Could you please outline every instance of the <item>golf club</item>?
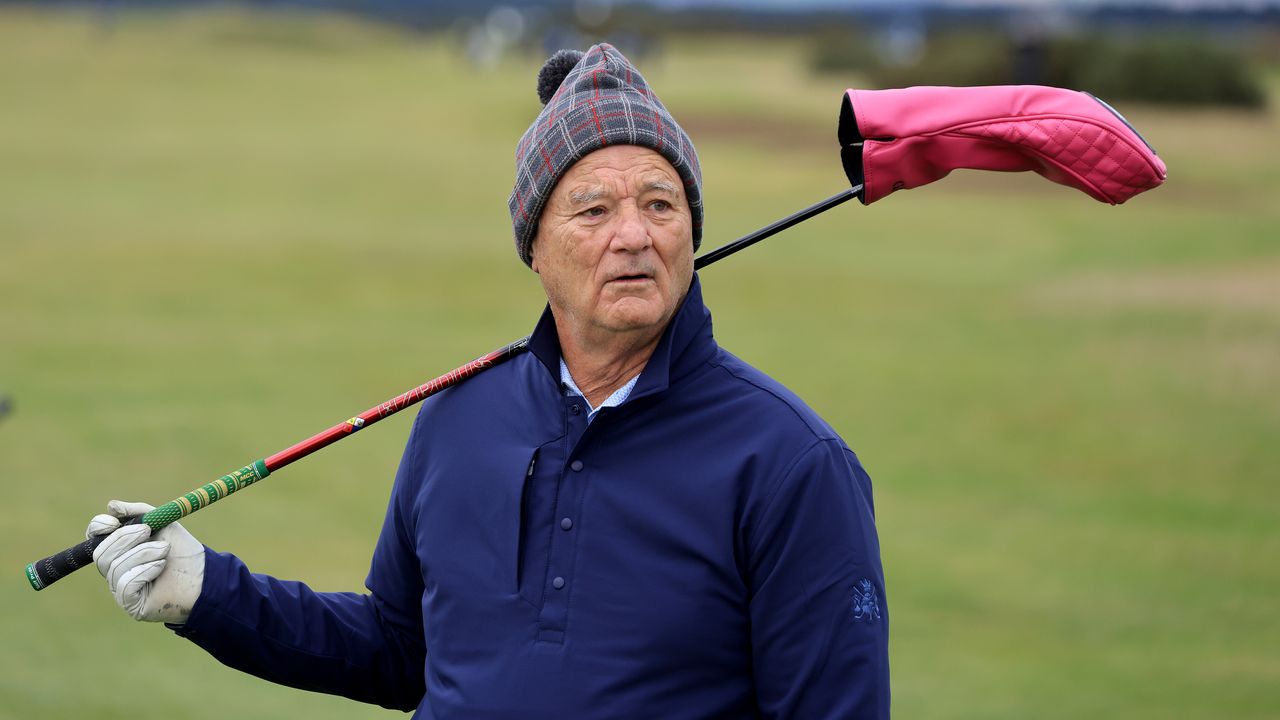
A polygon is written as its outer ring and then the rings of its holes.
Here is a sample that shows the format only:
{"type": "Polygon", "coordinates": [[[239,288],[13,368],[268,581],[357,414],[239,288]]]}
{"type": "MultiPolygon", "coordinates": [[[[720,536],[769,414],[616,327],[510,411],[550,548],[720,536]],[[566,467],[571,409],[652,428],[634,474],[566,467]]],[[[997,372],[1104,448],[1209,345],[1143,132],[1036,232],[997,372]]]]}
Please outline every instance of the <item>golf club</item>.
{"type": "MultiPolygon", "coordinates": [[[[838,133],[843,167],[853,187],[695,259],[695,269],[700,269],[853,198],[869,204],[894,192],[931,183],[960,168],[1002,171],[1033,171],[1056,183],[1079,189],[1097,200],[1115,205],[1164,182],[1167,167],[1134,128],[1112,108],[1088,93],[1037,86],[994,86],[971,88],[921,87],[879,91],[847,90],[842,97],[838,133]]],[[[157,530],[264,478],[272,472],[524,352],[529,344],[526,336],[264,459],[258,460],[133,519],[157,530]]],[[[91,562],[93,551],[107,536],[96,536],[25,567],[27,580],[38,591],[91,562]]]]}

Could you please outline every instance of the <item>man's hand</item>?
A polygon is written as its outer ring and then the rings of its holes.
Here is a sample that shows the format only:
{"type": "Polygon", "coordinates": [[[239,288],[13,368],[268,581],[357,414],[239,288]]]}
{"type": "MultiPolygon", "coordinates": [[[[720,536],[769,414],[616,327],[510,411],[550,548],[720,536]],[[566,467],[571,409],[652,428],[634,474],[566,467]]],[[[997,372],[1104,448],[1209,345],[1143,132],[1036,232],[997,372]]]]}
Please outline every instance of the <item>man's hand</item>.
{"type": "Polygon", "coordinates": [[[94,550],[93,557],[118,605],[137,621],[184,623],[201,591],[205,562],[203,545],[178,523],[173,523],[160,530],[151,541],[151,528],[142,524],[121,526],[121,519],[141,515],[153,509],[151,505],[113,500],[108,503],[108,513],[94,516],[87,527],[86,537],[111,534],[94,550]]]}

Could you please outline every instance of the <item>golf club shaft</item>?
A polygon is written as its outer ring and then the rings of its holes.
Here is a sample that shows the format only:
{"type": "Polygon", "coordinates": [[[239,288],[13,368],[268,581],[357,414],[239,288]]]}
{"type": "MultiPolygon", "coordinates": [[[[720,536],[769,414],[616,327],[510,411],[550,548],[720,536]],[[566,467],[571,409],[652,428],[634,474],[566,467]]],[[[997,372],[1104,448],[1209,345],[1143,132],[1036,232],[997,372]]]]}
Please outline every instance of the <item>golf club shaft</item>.
{"type": "MultiPolygon", "coordinates": [[[[146,513],[136,520],[156,531],[266,477],[270,474],[337,441],[524,352],[528,347],[529,338],[525,337],[466,364],[281,451],[236,470],[146,513]]],[[[861,189],[860,184],[695,259],[695,269],[700,269],[857,196],[861,189]]],[[[95,535],[60,552],[26,566],[26,576],[32,587],[38,591],[93,561],[93,551],[108,535],[95,535]]]]}
{"type": "Polygon", "coordinates": [[[713,250],[697,258],[694,264],[695,270],[701,269],[767,238],[856,197],[862,192],[863,185],[859,184],[853,187],[736,240],[713,250]]]}

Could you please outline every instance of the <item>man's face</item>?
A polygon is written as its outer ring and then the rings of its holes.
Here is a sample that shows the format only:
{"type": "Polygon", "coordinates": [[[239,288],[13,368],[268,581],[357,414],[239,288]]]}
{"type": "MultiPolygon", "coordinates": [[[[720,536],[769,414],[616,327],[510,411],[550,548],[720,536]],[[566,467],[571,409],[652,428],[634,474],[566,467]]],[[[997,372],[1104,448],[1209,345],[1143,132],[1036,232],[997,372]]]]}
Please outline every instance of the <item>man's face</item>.
{"type": "Polygon", "coordinates": [[[651,149],[628,145],[608,146],[585,156],[569,169],[555,187],[542,214],[532,248],[533,269],[538,272],[558,324],[566,323],[583,338],[607,338],[609,334],[664,328],[688,289],[693,271],[692,219],[681,178],[667,160],[651,149]]]}

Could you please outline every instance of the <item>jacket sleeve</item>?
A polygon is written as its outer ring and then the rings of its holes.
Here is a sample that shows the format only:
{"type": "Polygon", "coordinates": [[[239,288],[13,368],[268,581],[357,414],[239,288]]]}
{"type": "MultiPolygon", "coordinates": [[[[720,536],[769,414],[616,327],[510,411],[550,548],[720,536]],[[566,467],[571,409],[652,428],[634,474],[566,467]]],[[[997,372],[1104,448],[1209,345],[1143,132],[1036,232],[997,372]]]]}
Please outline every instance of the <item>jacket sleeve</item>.
{"type": "Polygon", "coordinates": [[[402,460],[366,583],[369,593],[317,592],[302,583],[251,573],[239,558],[206,548],[206,569],[201,593],[185,625],[171,627],[226,665],[276,683],[408,711],[417,707],[425,691],[424,673],[426,657],[421,609],[422,583],[413,542],[406,523],[406,486],[413,475],[413,439],[402,460]]]}
{"type": "Polygon", "coordinates": [[[869,478],[852,452],[835,439],[818,441],[794,460],[765,503],[748,538],[753,667],[759,705],[765,718],[889,718],[888,617],[869,478]]]}

